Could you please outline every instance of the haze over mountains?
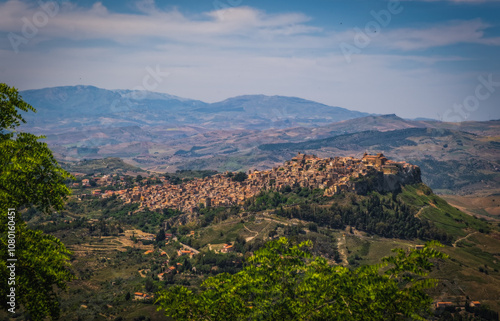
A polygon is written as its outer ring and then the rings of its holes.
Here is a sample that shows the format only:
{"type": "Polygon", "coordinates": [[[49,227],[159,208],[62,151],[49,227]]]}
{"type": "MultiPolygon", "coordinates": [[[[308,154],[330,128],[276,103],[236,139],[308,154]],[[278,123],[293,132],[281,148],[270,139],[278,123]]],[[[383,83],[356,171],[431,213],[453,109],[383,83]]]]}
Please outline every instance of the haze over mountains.
{"type": "Polygon", "coordinates": [[[295,126],[316,126],[333,122],[365,116],[369,114],[337,107],[333,107],[300,98],[277,96],[251,95],[233,97],[217,103],[207,103],[197,100],[187,99],[166,94],[143,91],[119,90],[107,90],[89,86],[69,86],[23,91],[22,97],[40,111],[36,116],[28,115],[27,117],[33,124],[46,126],[64,121],[62,128],[77,126],[100,125],[116,127],[120,126],[143,125],[197,126],[213,129],[225,128],[256,129],[283,128],[295,126]]]}
{"type": "Polygon", "coordinates": [[[500,121],[451,123],[428,120],[406,120],[394,115],[372,115],[292,97],[255,95],[239,96],[215,103],[207,103],[160,93],[120,90],[107,90],[89,86],[49,88],[22,92],[23,98],[37,109],[37,114],[27,113],[23,130],[47,136],[46,141],[62,162],[109,157],[119,157],[131,164],[149,170],[170,172],[179,169],[245,170],[251,168],[265,169],[281,163],[298,152],[314,153],[321,157],[361,155],[366,151],[373,153],[381,152],[396,160],[409,161],[423,167],[423,180],[433,188],[466,192],[473,190],[500,188],[500,121]]]}

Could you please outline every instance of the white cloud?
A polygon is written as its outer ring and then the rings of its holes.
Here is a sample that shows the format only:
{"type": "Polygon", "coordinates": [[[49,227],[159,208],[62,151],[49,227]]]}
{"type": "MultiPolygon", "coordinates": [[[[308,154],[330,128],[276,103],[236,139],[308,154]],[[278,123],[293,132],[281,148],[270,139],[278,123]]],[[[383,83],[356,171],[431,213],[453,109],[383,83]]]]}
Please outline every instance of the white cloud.
{"type": "Polygon", "coordinates": [[[408,28],[393,30],[381,35],[385,39],[384,43],[391,48],[405,50],[417,50],[463,43],[468,43],[486,45],[492,45],[496,46],[500,45],[500,37],[485,37],[484,31],[491,26],[485,23],[480,19],[465,21],[452,21],[422,29],[412,29],[408,28]]]}
{"type": "MultiPolygon", "coordinates": [[[[102,3],[98,2],[88,9],[81,8],[73,5],[64,5],[60,10],[59,14],[51,18],[47,25],[39,29],[41,37],[71,39],[108,39],[121,43],[134,44],[138,39],[153,38],[170,41],[195,42],[203,37],[211,37],[237,35],[266,34],[270,36],[277,35],[288,35],[305,34],[320,31],[320,29],[302,24],[310,20],[306,15],[294,13],[270,15],[250,7],[238,7],[209,12],[205,14],[205,19],[198,19],[186,17],[177,10],[163,11],[156,8],[153,1],[139,1],[137,5],[142,14],[124,14],[110,12],[102,3]]],[[[10,0],[0,6],[0,31],[22,34],[23,16],[29,20],[41,9],[20,1],[10,0]]]]}
{"type": "MultiPolygon", "coordinates": [[[[495,46],[500,46],[500,37],[485,37],[485,31],[493,26],[484,22],[479,18],[471,20],[456,20],[437,23],[431,25],[427,24],[417,28],[396,28],[398,29],[383,28],[377,33],[365,30],[364,25],[359,28],[369,40],[369,47],[375,47],[384,49],[389,52],[393,50],[414,51],[419,51],[433,48],[467,43],[472,44],[495,46]]],[[[355,36],[359,36],[359,32],[353,29],[333,35],[337,40],[353,44],[355,36]]]]}
{"type": "MultiPolygon", "coordinates": [[[[11,84],[24,89],[64,85],[88,84],[110,89],[140,87],[147,66],[160,66],[160,70],[171,73],[156,90],[180,96],[208,101],[216,101],[240,94],[260,94],[297,96],[343,107],[378,113],[390,113],[397,109],[399,115],[413,117],[436,117],[436,111],[450,106],[453,101],[464,100],[457,88],[457,76],[439,72],[432,68],[437,62],[462,60],[459,53],[446,56],[430,56],[420,53],[425,49],[462,43],[498,45],[498,38],[486,38],[484,31],[490,26],[481,20],[455,21],[417,28],[383,29],[369,46],[378,49],[378,55],[372,55],[368,47],[348,65],[338,48],[341,41],[353,41],[354,31],[327,31],[310,24],[311,18],[301,13],[288,13],[272,14],[249,7],[237,7],[208,12],[195,16],[189,16],[175,9],[167,11],[158,9],[151,0],[137,2],[138,14],[114,13],[99,2],[87,9],[67,2],[56,15],[16,54],[0,42],[0,72],[11,84]],[[394,53],[400,50],[407,51],[401,56],[394,53]],[[410,51],[418,52],[409,56],[410,51]]],[[[14,32],[20,34],[24,17],[31,19],[40,8],[21,1],[10,1],[0,4],[0,33],[14,32]]]]}

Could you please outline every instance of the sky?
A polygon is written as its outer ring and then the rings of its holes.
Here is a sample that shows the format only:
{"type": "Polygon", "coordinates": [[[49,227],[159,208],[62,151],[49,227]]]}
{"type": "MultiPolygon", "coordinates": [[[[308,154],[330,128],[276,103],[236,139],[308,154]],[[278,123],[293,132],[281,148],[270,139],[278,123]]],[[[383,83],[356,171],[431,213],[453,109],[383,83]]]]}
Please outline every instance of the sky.
{"type": "Polygon", "coordinates": [[[36,0],[0,0],[0,81],[21,90],[73,85],[90,85],[107,89],[134,89],[154,91],[214,103],[237,95],[255,94],[293,96],[359,111],[380,114],[394,114],[407,118],[428,118],[452,121],[500,119],[500,0],[415,0],[411,1],[345,0],[186,0],[164,1],[142,0],[104,1],[36,0]]]}

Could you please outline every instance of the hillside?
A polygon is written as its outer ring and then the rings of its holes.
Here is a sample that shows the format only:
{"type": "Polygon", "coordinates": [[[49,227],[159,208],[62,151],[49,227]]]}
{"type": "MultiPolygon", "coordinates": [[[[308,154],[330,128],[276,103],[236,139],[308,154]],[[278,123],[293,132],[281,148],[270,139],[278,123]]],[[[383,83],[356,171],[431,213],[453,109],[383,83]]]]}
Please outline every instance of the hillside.
{"type": "Polygon", "coordinates": [[[60,166],[71,173],[80,173],[89,175],[99,175],[122,174],[129,173],[146,174],[146,172],[138,167],[132,166],[126,163],[122,160],[118,158],[106,158],[102,159],[90,160],[85,160],[78,162],[71,163],[61,162],[60,166]]]}
{"type": "Polygon", "coordinates": [[[461,191],[466,192],[475,189],[500,187],[499,158],[500,152],[498,142],[493,138],[489,139],[470,133],[444,129],[424,128],[410,128],[383,132],[375,131],[368,131],[331,137],[319,140],[314,140],[298,143],[270,144],[258,146],[260,150],[285,155],[299,151],[319,153],[337,152],[341,154],[348,152],[360,153],[364,151],[380,151],[392,158],[409,161],[423,168],[423,180],[434,189],[461,191]]]}
{"type": "Polygon", "coordinates": [[[223,116],[227,116],[236,126],[245,122],[256,123],[240,127],[248,129],[262,129],[261,122],[268,122],[267,128],[286,128],[300,126],[308,127],[320,125],[338,121],[366,116],[368,114],[348,110],[344,108],[334,107],[295,97],[252,95],[247,95],[227,99],[221,102],[215,103],[199,108],[194,111],[213,115],[214,122],[220,122],[223,116]]]}
{"type": "MultiPolygon", "coordinates": [[[[444,251],[450,255],[450,259],[439,264],[433,275],[440,278],[442,285],[432,293],[435,300],[450,301],[459,306],[472,300],[478,300],[496,310],[500,310],[497,299],[500,287],[499,226],[466,214],[449,205],[426,186],[414,180],[403,183],[400,188],[389,191],[370,189],[359,193],[354,190],[328,195],[325,189],[296,185],[277,190],[272,187],[248,199],[241,206],[202,207],[193,212],[181,212],[170,209],[154,210],[140,205],[139,201],[125,202],[116,197],[83,197],[92,187],[74,189],[75,195],[68,201],[65,212],[45,217],[28,210],[25,216],[29,224],[59,237],[73,252],[72,263],[77,279],[71,283],[62,300],[63,314],[61,320],[103,318],[137,318],[147,316],[154,320],[167,320],[156,311],[151,299],[140,300],[133,297],[136,291],[152,296],[156,290],[178,284],[196,289],[205,277],[223,272],[234,273],[242,268],[243,260],[269,240],[284,236],[296,241],[310,240],[314,241],[313,254],[325,257],[330,263],[353,267],[376,263],[383,256],[390,255],[392,247],[412,248],[430,239],[437,239],[446,244],[444,251]]],[[[133,177],[135,188],[147,196],[145,188],[155,179],[133,177]]],[[[378,187],[373,182],[373,176],[368,175],[358,181],[346,180],[361,186],[378,187]]],[[[170,186],[157,181],[157,187],[170,186]]],[[[183,184],[170,187],[183,189],[183,184]]],[[[133,181],[125,175],[124,181],[133,181]]],[[[112,189],[102,185],[100,189],[112,189]]]]}
{"type": "Polygon", "coordinates": [[[337,107],[333,107],[299,98],[278,96],[248,95],[231,98],[221,102],[211,104],[166,94],[143,91],[117,90],[107,90],[89,86],[67,86],[24,91],[20,93],[24,99],[38,110],[37,115],[27,114],[26,118],[32,127],[53,128],[57,123],[60,128],[70,128],[86,126],[121,127],[158,125],[174,127],[195,126],[212,129],[224,128],[259,129],[257,130],[298,126],[314,126],[342,120],[365,116],[368,114],[337,107]]]}
{"type": "Polygon", "coordinates": [[[85,86],[50,88],[23,92],[24,97],[38,109],[38,114],[27,114],[28,123],[22,129],[47,137],[45,141],[54,152],[58,160],[67,162],[114,157],[122,158],[128,163],[146,170],[159,172],[212,169],[222,172],[228,170],[269,169],[300,151],[314,153],[323,156],[331,154],[360,156],[366,151],[373,153],[381,152],[396,160],[412,162],[424,169],[423,181],[441,193],[456,193],[467,194],[483,191],[500,192],[499,172],[500,168],[500,121],[451,123],[427,120],[406,120],[394,115],[372,116],[292,97],[253,95],[234,97],[221,102],[210,104],[160,93],[108,90],[85,86]]]}

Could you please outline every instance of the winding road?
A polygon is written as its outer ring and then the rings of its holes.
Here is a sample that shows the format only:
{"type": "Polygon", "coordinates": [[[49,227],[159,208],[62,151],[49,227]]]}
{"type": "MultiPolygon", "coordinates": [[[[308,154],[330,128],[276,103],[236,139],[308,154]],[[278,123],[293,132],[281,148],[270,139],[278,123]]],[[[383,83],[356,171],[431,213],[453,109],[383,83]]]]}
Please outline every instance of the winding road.
{"type": "Polygon", "coordinates": [[[456,240],[453,244],[453,247],[456,247],[457,243],[461,241],[466,239],[471,236],[478,233],[477,231],[472,233],[471,233],[466,236],[456,240]]]}

